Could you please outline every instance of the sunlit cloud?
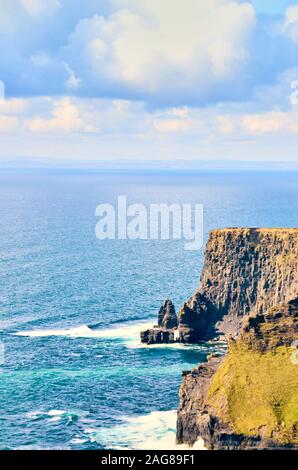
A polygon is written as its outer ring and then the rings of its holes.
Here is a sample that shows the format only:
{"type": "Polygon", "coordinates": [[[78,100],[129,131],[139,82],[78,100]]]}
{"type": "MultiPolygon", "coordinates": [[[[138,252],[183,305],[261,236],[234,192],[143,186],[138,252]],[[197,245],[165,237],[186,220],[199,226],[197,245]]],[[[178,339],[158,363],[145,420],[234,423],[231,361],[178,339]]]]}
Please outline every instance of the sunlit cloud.
{"type": "Polygon", "coordinates": [[[276,155],[280,146],[291,155],[294,147],[293,140],[297,135],[297,110],[291,101],[292,85],[298,78],[298,3],[283,1],[283,7],[262,6],[260,1],[220,0],[164,0],[87,0],[76,2],[65,0],[1,0],[0,5],[0,79],[5,87],[6,99],[0,100],[0,128],[2,143],[1,157],[22,152],[40,155],[86,154],[86,150],[100,158],[120,158],[124,155],[139,158],[182,157],[186,153],[194,158],[210,155],[214,158],[226,158],[233,154],[240,158],[244,155],[245,145],[254,146],[253,156],[262,158],[265,149],[267,155],[276,155]]]}
{"type": "Polygon", "coordinates": [[[257,134],[278,133],[282,132],[286,134],[291,133],[298,134],[298,112],[271,112],[257,114],[247,115],[243,117],[242,122],[244,129],[253,134],[257,134]]]}

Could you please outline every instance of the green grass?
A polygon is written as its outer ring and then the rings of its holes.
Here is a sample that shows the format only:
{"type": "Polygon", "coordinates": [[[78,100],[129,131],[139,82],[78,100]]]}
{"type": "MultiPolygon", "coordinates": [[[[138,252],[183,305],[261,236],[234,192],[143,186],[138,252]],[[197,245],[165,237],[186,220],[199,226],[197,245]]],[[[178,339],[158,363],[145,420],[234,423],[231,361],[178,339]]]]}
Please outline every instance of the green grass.
{"type": "Polygon", "coordinates": [[[229,353],[214,376],[208,392],[208,403],[223,421],[230,424],[236,433],[250,435],[261,435],[266,438],[271,438],[280,443],[298,443],[297,431],[298,427],[298,365],[294,365],[291,360],[292,348],[281,347],[272,352],[262,353],[250,350],[241,342],[230,344],[229,353]]]}

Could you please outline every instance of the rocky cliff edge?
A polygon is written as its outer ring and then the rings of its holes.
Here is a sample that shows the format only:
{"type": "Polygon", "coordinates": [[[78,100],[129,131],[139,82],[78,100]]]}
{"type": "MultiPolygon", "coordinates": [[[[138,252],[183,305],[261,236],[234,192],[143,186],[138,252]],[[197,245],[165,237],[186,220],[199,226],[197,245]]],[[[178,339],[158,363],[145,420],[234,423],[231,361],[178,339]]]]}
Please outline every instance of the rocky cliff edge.
{"type": "MultiPolygon", "coordinates": [[[[208,362],[184,374],[180,389],[177,428],[177,442],[192,445],[200,436],[208,449],[274,449],[298,449],[298,356],[297,352],[298,336],[298,304],[297,269],[298,229],[228,229],[212,231],[207,247],[205,265],[199,289],[184,307],[179,319],[181,325],[181,315],[201,317],[190,333],[194,337],[209,337],[217,331],[230,336],[228,354],[223,358],[212,357],[208,362]]],[[[191,329],[188,320],[185,327],[191,329]]]]}

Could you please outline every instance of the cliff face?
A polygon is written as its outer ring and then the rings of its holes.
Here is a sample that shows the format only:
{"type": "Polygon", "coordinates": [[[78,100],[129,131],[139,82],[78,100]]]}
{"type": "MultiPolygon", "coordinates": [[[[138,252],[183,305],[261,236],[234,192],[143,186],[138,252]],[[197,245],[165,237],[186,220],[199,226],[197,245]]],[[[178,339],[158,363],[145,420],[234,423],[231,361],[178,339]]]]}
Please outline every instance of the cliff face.
{"type": "Polygon", "coordinates": [[[298,229],[240,229],[215,230],[211,232],[205,254],[205,262],[199,288],[188,302],[184,304],[179,314],[179,325],[182,341],[189,342],[210,339],[219,334],[236,337],[239,333],[245,317],[258,315],[265,313],[268,309],[293,297],[298,290],[298,229]]]}
{"type": "Polygon", "coordinates": [[[206,250],[206,259],[199,289],[183,307],[179,315],[179,331],[189,342],[210,338],[219,333],[230,336],[228,355],[223,358],[213,358],[189,372],[184,374],[179,396],[180,397],[177,426],[177,442],[193,444],[199,436],[204,439],[205,445],[211,449],[298,448],[298,392],[297,355],[293,349],[298,341],[298,275],[298,229],[228,229],[212,231],[206,250]]]}
{"type": "Polygon", "coordinates": [[[292,301],[269,310],[266,314],[248,320],[239,339],[230,343],[228,355],[223,358],[211,358],[207,364],[203,364],[189,372],[184,374],[179,396],[180,400],[177,425],[177,442],[192,444],[201,436],[207,448],[212,449],[294,448],[298,450],[298,388],[297,359],[292,343],[298,339],[298,297],[292,301]]]}

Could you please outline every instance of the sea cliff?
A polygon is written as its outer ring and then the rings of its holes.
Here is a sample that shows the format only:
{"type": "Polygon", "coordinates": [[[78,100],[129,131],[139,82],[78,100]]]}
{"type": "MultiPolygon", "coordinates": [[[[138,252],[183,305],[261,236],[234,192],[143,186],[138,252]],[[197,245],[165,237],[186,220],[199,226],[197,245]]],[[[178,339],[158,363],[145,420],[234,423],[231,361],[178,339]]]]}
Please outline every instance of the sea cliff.
{"type": "Polygon", "coordinates": [[[297,286],[298,272],[298,229],[226,229],[212,231],[207,245],[205,263],[200,286],[191,299],[184,304],[179,314],[179,327],[183,337],[191,342],[223,335],[229,340],[228,354],[223,358],[211,357],[208,362],[184,374],[180,389],[177,428],[177,442],[192,445],[200,436],[208,449],[298,448],[298,362],[295,348],[298,338],[298,290],[297,286]]]}
{"type": "MultiPolygon", "coordinates": [[[[298,257],[298,229],[269,229],[247,228],[230,228],[210,231],[205,253],[205,261],[198,289],[188,301],[184,303],[178,314],[177,325],[175,316],[173,323],[159,321],[158,326],[141,334],[141,340],[150,344],[157,342],[170,342],[195,343],[221,337],[237,337],[246,318],[265,313],[268,309],[293,297],[298,291],[297,261],[298,257]]],[[[175,308],[165,305],[161,308],[175,308]]]]}
{"type": "Polygon", "coordinates": [[[183,305],[179,315],[179,328],[186,342],[195,342],[199,340],[207,340],[219,335],[237,337],[240,331],[245,318],[264,313],[270,308],[291,298],[298,292],[298,229],[240,229],[223,229],[211,231],[205,253],[205,261],[199,288],[189,300],[183,305]]]}

